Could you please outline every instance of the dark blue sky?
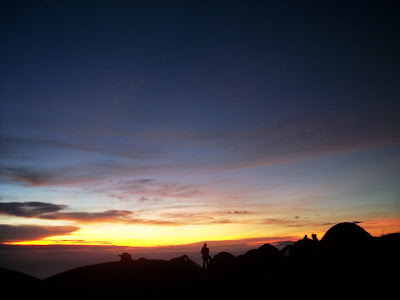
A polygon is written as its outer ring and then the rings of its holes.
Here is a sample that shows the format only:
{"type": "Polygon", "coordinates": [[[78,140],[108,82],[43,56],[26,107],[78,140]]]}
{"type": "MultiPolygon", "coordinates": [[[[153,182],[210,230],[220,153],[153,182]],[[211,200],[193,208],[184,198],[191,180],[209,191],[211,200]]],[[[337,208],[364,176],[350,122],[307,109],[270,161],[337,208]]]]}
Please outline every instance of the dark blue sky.
{"type": "Polygon", "coordinates": [[[361,115],[392,109],[399,98],[399,27],[395,4],[385,2],[378,4],[361,1],[350,4],[311,2],[307,5],[283,1],[271,2],[223,2],[216,3],[144,2],[138,4],[91,2],[31,2],[21,3],[12,1],[3,9],[2,26],[2,93],[8,109],[17,113],[16,123],[34,121],[38,126],[51,125],[67,128],[77,126],[103,126],[119,129],[130,127],[136,129],[154,125],[182,130],[182,123],[188,129],[212,131],[215,126],[233,128],[246,126],[265,127],[270,121],[293,115],[311,117],[316,114],[330,115],[356,112],[361,115]],[[127,113],[129,119],[116,120],[102,113],[105,111],[119,115],[121,110],[127,113]],[[28,102],[32,109],[21,115],[28,102]]]}
{"type": "MultiPolygon", "coordinates": [[[[244,237],[289,233],[274,226],[293,228],[293,222],[305,218],[298,228],[327,223],[322,221],[335,215],[335,221],[361,218],[385,220],[399,216],[399,175],[400,41],[399,4],[395,1],[121,1],[3,1],[1,10],[0,91],[0,174],[2,189],[0,201],[58,203],[78,213],[121,211],[113,220],[119,223],[128,211],[143,213],[131,219],[141,224],[171,223],[192,225],[235,224],[230,230],[220,230],[209,238],[244,237]]],[[[58,226],[77,225],[83,220],[59,214],[58,226]]],[[[6,212],[3,223],[13,227],[21,223],[6,212]]]]}

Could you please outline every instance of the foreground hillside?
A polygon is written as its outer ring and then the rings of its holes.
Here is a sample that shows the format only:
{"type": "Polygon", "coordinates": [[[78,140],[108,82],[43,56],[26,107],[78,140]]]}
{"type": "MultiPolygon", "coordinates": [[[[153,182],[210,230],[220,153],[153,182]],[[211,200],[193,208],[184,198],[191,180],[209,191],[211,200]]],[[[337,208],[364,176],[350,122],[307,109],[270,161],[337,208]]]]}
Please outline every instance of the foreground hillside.
{"type": "Polygon", "coordinates": [[[111,262],[82,267],[78,268],[52,276],[44,280],[46,286],[51,287],[59,288],[66,285],[73,289],[98,290],[138,290],[157,289],[169,287],[179,284],[186,285],[191,284],[199,280],[200,267],[189,259],[186,255],[169,261],[161,260],[151,260],[143,259],[124,262],[111,262]]]}
{"type": "Polygon", "coordinates": [[[18,287],[33,288],[37,288],[40,286],[41,282],[40,280],[26,274],[19,272],[7,269],[1,268],[0,266],[0,280],[2,287],[14,288],[18,287]]]}
{"type": "Polygon", "coordinates": [[[2,273],[1,281],[5,282],[5,275],[10,286],[29,286],[32,291],[37,290],[52,294],[62,292],[65,297],[87,292],[92,296],[111,295],[142,295],[150,297],[171,296],[182,298],[239,298],[261,294],[295,296],[305,292],[309,295],[319,296],[331,294],[361,296],[372,292],[385,293],[393,292],[399,279],[398,272],[400,265],[400,234],[392,234],[373,239],[362,227],[352,223],[341,223],[332,227],[321,240],[304,238],[280,251],[273,246],[266,244],[236,257],[227,252],[222,252],[214,256],[210,263],[208,270],[204,270],[185,255],[168,261],[140,259],[105,263],[81,267],[49,277],[42,281],[20,274],[2,273]]]}

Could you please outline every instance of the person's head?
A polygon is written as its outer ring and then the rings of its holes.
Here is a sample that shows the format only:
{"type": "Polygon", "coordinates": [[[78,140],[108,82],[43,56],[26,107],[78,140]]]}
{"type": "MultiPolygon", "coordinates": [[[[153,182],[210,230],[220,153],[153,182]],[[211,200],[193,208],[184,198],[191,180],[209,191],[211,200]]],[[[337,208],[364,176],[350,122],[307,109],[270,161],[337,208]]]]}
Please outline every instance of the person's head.
{"type": "Polygon", "coordinates": [[[204,243],[204,247],[207,247],[207,245],[208,244],[204,243]]]}

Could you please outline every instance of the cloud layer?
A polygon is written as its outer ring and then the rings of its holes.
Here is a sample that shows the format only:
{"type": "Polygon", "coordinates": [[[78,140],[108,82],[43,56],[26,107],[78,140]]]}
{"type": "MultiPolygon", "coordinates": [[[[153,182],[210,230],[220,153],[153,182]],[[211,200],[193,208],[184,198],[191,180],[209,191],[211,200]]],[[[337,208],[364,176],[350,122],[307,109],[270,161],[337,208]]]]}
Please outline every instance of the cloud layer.
{"type": "Polygon", "coordinates": [[[100,212],[68,211],[69,207],[65,205],[60,205],[41,202],[9,202],[7,203],[0,203],[0,214],[4,215],[28,218],[34,218],[48,220],[60,220],[75,221],[77,225],[84,223],[118,223],[129,224],[152,225],[173,226],[190,225],[213,224],[222,224],[231,223],[235,222],[227,218],[221,218],[222,216],[231,215],[251,214],[247,211],[228,211],[212,213],[161,213],[158,218],[141,218],[137,217],[134,211],[128,210],[108,210],[100,212]]]}
{"type": "Polygon", "coordinates": [[[7,203],[0,203],[0,214],[11,215],[9,216],[28,217],[39,217],[44,214],[54,213],[63,209],[66,208],[66,205],[59,205],[50,203],[38,202],[9,202],[7,203]]]}
{"type": "Polygon", "coordinates": [[[68,208],[68,206],[41,202],[9,202],[7,203],[0,203],[0,214],[19,217],[44,219],[51,220],[65,220],[83,222],[123,222],[130,221],[130,217],[133,213],[132,211],[122,210],[109,210],[101,212],[69,212],[61,211],[68,208]]]}
{"type": "Polygon", "coordinates": [[[66,235],[78,230],[80,228],[76,226],[48,226],[26,225],[12,225],[0,224],[0,243],[5,242],[10,242],[29,241],[41,239],[53,236],[66,235]]]}
{"type": "MultiPolygon", "coordinates": [[[[110,130],[105,133],[107,142],[101,147],[94,136],[95,128],[86,133],[75,134],[70,142],[56,137],[51,139],[11,136],[1,137],[0,162],[0,177],[11,182],[24,183],[32,186],[53,185],[68,185],[94,181],[100,179],[109,179],[116,176],[128,176],[134,173],[157,174],[194,169],[198,172],[237,169],[293,161],[338,152],[350,151],[377,146],[400,144],[400,137],[398,133],[400,128],[398,112],[377,111],[372,113],[355,115],[334,113],[322,115],[303,114],[285,117],[275,121],[271,124],[266,123],[255,127],[244,127],[237,130],[223,129],[219,128],[211,132],[199,130],[187,133],[184,129],[172,131],[166,130],[153,134],[149,132],[140,132],[132,135],[110,130]],[[42,168],[35,159],[43,159],[52,161],[56,165],[42,168]],[[65,165],[53,158],[55,154],[66,155],[70,158],[65,165]],[[22,156],[32,163],[28,165],[9,163],[22,156]],[[145,148],[151,144],[151,150],[137,150],[137,148],[145,148]],[[113,164],[108,160],[113,157],[113,164]],[[30,153],[36,153],[35,158],[30,153]]],[[[174,193],[178,197],[194,193],[186,190],[174,193]]],[[[149,182],[140,182],[141,186],[155,186],[151,178],[149,182]]],[[[168,192],[169,186],[159,187],[161,193],[173,194],[168,192]]],[[[131,182],[131,186],[137,186],[139,182],[131,182]]]]}

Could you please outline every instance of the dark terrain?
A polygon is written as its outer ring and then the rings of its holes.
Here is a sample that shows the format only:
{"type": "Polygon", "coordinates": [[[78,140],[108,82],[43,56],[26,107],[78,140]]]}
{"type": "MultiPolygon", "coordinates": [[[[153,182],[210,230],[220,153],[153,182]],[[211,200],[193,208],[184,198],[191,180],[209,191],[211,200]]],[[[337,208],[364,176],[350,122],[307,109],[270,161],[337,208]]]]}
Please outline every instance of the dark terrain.
{"type": "Polygon", "coordinates": [[[372,237],[361,227],[352,223],[340,223],[329,229],[321,240],[304,238],[280,251],[269,243],[236,257],[226,251],[213,256],[208,270],[204,270],[186,255],[168,261],[162,260],[150,260],[143,258],[136,260],[129,259],[81,267],[40,280],[15,271],[0,269],[0,280],[5,289],[16,295],[25,293],[51,297],[58,296],[72,297],[86,295],[90,296],[121,295],[132,297],[143,296],[150,298],[169,297],[190,299],[209,298],[246,298],[250,296],[267,298],[273,295],[280,298],[305,297],[320,298],[328,296],[338,296],[355,297],[396,293],[399,280],[400,254],[400,233],[390,234],[380,237],[372,237]]]}

